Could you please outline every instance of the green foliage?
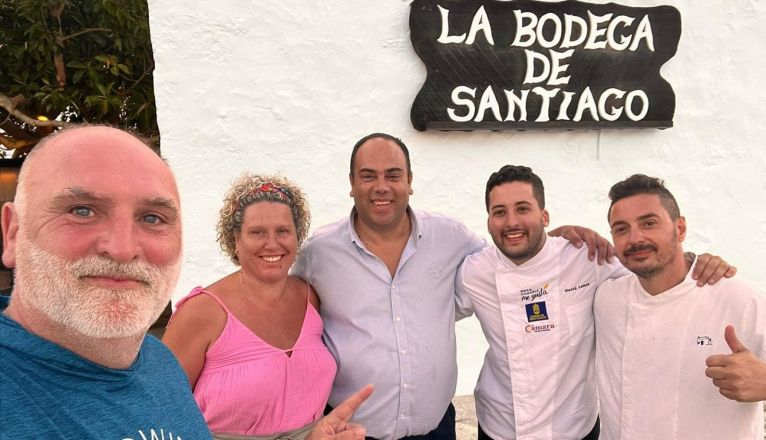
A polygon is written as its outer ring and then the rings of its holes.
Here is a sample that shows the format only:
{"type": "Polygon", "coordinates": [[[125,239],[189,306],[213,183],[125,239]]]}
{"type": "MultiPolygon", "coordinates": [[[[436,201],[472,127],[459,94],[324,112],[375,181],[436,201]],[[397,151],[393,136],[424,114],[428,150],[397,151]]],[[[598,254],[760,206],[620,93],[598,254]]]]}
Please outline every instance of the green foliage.
{"type": "MultiPolygon", "coordinates": [[[[26,115],[33,117],[44,115],[52,120],[64,112],[75,122],[85,121],[110,124],[127,129],[134,130],[147,137],[158,135],[152,73],[154,67],[149,32],[147,0],[0,0],[0,93],[9,97],[24,96],[19,107],[26,115]]],[[[0,121],[8,114],[0,110],[0,121]]]]}

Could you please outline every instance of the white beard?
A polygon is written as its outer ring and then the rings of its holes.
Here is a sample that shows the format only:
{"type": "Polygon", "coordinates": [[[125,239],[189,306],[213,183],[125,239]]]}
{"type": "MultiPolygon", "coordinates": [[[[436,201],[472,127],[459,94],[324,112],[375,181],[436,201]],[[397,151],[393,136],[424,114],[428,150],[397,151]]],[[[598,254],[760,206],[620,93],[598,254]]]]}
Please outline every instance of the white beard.
{"type": "Polygon", "coordinates": [[[85,256],[72,261],[41,249],[19,231],[17,238],[17,259],[14,295],[20,295],[18,299],[47,316],[51,320],[86,336],[94,338],[116,338],[132,336],[144,333],[161,314],[170,298],[180,273],[181,257],[165,266],[158,266],[142,261],[118,262],[104,256],[94,255],[85,256]],[[114,289],[101,287],[83,279],[84,276],[111,276],[140,280],[143,284],[137,288],[114,289]]]}

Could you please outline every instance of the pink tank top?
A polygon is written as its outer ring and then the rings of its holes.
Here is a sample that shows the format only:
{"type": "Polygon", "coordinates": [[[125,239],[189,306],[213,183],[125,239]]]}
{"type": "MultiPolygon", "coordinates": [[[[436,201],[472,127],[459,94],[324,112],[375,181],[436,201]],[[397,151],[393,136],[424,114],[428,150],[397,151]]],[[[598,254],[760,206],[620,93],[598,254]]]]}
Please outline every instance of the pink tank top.
{"type": "Polygon", "coordinates": [[[337,367],[334,359],[322,341],[323,326],[321,318],[307,298],[307,307],[300,334],[292,349],[284,350],[272,346],[261,339],[233,315],[219,298],[200,287],[196,287],[178,305],[178,309],[189,299],[202,293],[214,298],[227,313],[227,322],[220,336],[208,349],[203,369],[197,381],[193,394],[211,431],[218,433],[265,436],[300,428],[321,418],[333,383],[337,367]],[[286,353],[292,350],[289,358],[286,353]]]}

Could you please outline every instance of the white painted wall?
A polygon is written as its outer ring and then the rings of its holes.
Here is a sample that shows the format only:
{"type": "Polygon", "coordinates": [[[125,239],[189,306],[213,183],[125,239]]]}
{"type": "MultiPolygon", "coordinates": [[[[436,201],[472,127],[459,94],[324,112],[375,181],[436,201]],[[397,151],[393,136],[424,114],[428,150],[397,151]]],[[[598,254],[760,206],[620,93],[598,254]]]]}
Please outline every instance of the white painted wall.
{"type": "MultiPolygon", "coordinates": [[[[505,163],[528,164],[544,179],[552,225],[573,224],[591,226],[606,236],[607,190],[612,184],[637,171],[663,177],[678,200],[689,227],[686,249],[719,253],[739,267],[739,277],[763,285],[766,281],[763,260],[766,255],[766,111],[766,63],[763,43],[766,39],[766,3],[752,0],[621,1],[630,6],[654,6],[672,2],[681,12],[683,28],[677,54],[662,70],[677,95],[675,128],[663,130],[544,132],[416,132],[409,121],[410,105],[425,78],[425,67],[410,45],[408,1],[345,1],[221,0],[210,2],[149,0],[152,37],[156,60],[155,83],[163,150],[177,174],[184,204],[185,262],[176,300],[196,285],[209,283],[234,269],[217,249],[214,227],[222,196],[230,181],[243,170],[282,173],[301,184],[310,199],[315,227],[346,216],[352,204],[347,180],[349,151],[356,140],[369,132],[383,131],[399,136],[410,146],[414,171],[412,206],[453,215],[486,236],[483,188],[489,174],[505,163]]],[[[457,394],[470,394],[486,347],[475,319],[458,323],[460,376],[457,394]]]]}

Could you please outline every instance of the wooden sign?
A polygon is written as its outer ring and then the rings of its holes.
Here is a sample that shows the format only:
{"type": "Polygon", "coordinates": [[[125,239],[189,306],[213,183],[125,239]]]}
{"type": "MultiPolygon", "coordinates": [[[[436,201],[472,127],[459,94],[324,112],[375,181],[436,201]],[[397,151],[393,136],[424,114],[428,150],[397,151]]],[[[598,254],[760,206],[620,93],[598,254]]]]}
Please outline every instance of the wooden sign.
{"type": "Polygon", "coordinates": [[[670,84],[661,77],[660,69],[676,52],[681,30],[680,12],[672,6],[638,8],[614,4],[594,4],[571,0],[554,3],[525,0],[508,1],[488,0],[414,0],[411,6],[410,21],[411,40],[416,52],[426,65],[427,77],[412,106],[411,119],[417,130],[471,130],[613,128],[649,127],[660,128],[672,127],[675,107],[675,95],[670,84]]]}

